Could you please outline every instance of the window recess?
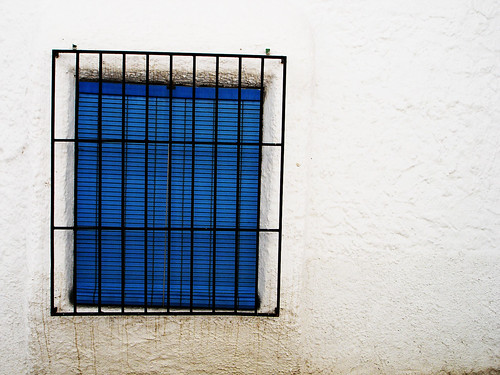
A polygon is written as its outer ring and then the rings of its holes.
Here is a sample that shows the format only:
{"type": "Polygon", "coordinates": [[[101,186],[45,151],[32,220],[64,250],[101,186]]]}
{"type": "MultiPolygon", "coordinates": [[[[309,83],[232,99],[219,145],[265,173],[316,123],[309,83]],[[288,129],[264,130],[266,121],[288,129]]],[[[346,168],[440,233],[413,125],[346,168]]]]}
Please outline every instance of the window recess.
{"type": "Polygon", "coordinates": [[[51,298],[51,315],[215,314],[279,316],[280,296],[286,57],[275,56],[108,51],[54,50],[52,71],[51,298]]]}

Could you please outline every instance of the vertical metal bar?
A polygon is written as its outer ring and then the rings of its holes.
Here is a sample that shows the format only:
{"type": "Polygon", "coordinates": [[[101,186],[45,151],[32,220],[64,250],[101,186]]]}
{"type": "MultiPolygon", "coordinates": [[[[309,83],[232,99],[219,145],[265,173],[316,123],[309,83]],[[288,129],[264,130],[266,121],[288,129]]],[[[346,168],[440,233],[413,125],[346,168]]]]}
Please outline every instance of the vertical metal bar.
{"type": "Polygon", "coordinates": [[[194,281],[194,207],[195,203],[194,201],[195,193],[194,195],[195,181],[195,111],[196,77],[196,56],[193,56],[193,77],[192,100],[192,146],[191,153],[192,151],[191,170],[191,247],[190,270],[190,312],[194,311],[193,310],[193,297],[194,289],[193,291],[194,281]]]}
{"type": "Polygon", "coordinates": [[[212,312],[215,312],[216,300],[216,263],[217,241],[217,179],[218,171],[217,173],[218,153],[218,115],[219,93],[219,72],[220,60],[218,55],[216,58],[216,72],[215,95],[215,112],[214,135],[214,142],[215,140],[214,149],[214,194],[213,203],[214,207],[213,212],[213,256],[212,263],[213,261],[212,284],[212,312]]]}
{"type": "Polygon", "coordinates": [[[261,194],[262,184],[261,180],[262,176],[262,159],[263,145],[262,147],[263,139],[263,120],[264,86],[264,77],[265,59],[261,58],[260,87],[259,119],[259,145],[258,168],[258,180],[257,213],[257,221],[256,244],[256,253],[255,276],[255,315],[258,311],[257,307],[258,297],[259,299],[258,291],[259,287],[258,283],[259,275],[259,264],[260,242],[260,229],[261,207],[260,208],[261,200],[261,194]]]}
{"type": "Polygon", "coordinates": [[[103,82],[102,76],[103,54],[99,52],[99,84],[98,107],[98,178],[98,313],[102,312],[102,236],[102,80],[103,82]]]}
{"type": "Polygon", "coordinates": [[[240,223],[240,216],[241,174],[241,124],[241,94],[242,84],[241,80],[242,70],[242,58],[238,56],[238,93],[237,116],[237,159],[236,198],[236,222],[235,245],[235,281],[234,304],[234,312],[237,313],[239,290],[239,257],[240,223]]]}
{"type": "Polygon", "coordinates": [[[173,132],[172,128],[173,124],[172,116],[173,112],[173,55],[170,55],[169,89],[169,148],[168,171],[168,274],[167,297],[167,311],[170,312],[171,279],[171,209],[172,201],[171,196],[172,186],[171,182],[172,170],[172,154],[173,156],[172,147],[173,143],[172,140],[173,132]]]}
{"type": "Polygon", "coordinates": [[[51,299],[51,316],[56,313],[54,297],[54,269],[55,265],[54,252],[55,239],[54,238],[54,219],[55,212],[54,214],[55,182],[55,140],[54,142],[55,134],[55,102],[56,74],[56,58],[58,57],[58,53],[52,50],[52,70],[51,93],[51,217],[50,221],[51,233],[51,250],[50,254],[51,258],[50,289],[51,299]]]}
{"type": "Polygon", "coordinates": [[[145,120],[145,175],[144,208],[144,223],[145,227],[144,236],[144,312],[147,313],[148,282],[148,212],[148,173],[149,136],[149,54],[146,54],[146,97],[145,120]]]}
{"type": "Polygon", "coordinates": [[[285,148],[284,150],[285,132],[285,118],[286,96],[286,68],[287,62],[286,57],[283,57],[281,61],[283,65],[283,90],[282,101],[281,138],[280,142],[281,146],[280,165],[280,196],[279,217],[279,221],[278,254],[277,297],[276,315],[279,315],[280,309],[280,300],[281,278],[281,257],[282,239],[283,205],[283,187],[284,165],[284,156],[285,148]]]}
{"type": "MultiPolygon", "coordinates": [[[[153,145],[153,157],[154,155],[153,164],[153,183],[152,202],[153,206],[152,209],[153,211],[151,216],[152,218],[152,226],[156,228],[156,189],[158,184],[157,181],[157,162],[161,154],[157,149],[162,146],[155,143],[153,145]]],[[[151,283],[150,304],[153,305],[155,288],[155,263],[157,250],[156,241],[157,231],[153,229],[152,236],[152,260],[151,279],[151,283]]],[[[158,122],[158,98],[154,98],[154,123],[153,127],[154,133],[154,141],[157,142],[158,122]]]]}
{"type": "Polygon", "coordinates": [[[79,58],[80,56],[78,52],[76,52],[75,57],[75,105],[74,138],[75,139],[74,146],[74,195],[73,203],[74,201],[73,220],[73,292],[74,304],[73,309],[75,314],[77,311],[77,259],[77,243],[78,221],[78,169],[78,149],[79,145],[78,140],[79,100],[79,74],[80,62],[79,58]]]}
{"type": "Polygon", "coordinates": [[[125,248],[125,217],[126,213],[125,206],[126,203],[125,198],[125,179],[126,175],[125,171],[126,167],[125,159],[126,135],[126,62],[126,54],[122,54],[122,128],[121,159],[121,230],[121,308],[122,314],[125,310],[125,255],[126,257],[125,248]]]}

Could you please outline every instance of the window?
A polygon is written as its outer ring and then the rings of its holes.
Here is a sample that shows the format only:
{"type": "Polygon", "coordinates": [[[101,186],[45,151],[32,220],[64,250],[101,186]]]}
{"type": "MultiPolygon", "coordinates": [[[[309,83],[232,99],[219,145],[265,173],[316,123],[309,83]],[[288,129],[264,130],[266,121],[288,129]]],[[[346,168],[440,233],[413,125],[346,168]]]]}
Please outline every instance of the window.
{"type": "MultiPolygon", "coordinates": [[[[281,81],[284,95],[285,61],[284,57],[97,51],[73,51],[54,51],[53,65],[52,168],[52,314],[233,314],[278,315],[279,309],[283,158],[283,126],[279,127],[280,138],[278,142],[267,141],[264,117],[264,95],[271,86],[266,86],[265,60],[282,63],[281,81]],[[274,168],[274,175],[279,174],[279,217],[276,227],[265,226],[267,209],[262,195],[268,192],[273,168],[262,173],[267,148],[279,151],[279,169],[274,168]],[[56,67],[63,54],[71,57],[69,72],[75,72],[61,92],[74,92],[74,99],[66,99],[69,123],[64,136],[59,137],[55,125],[58,121],[58,92],[56,67]],[[258,61],[260,68],[259,74],[244,74],[245,60],[258,61]],[[263,294],[275,294],[274,312],[262,303],[263,294]],[[267,234],[277,235],[275,244],[260,239],[267,234]],[[71,225],[58,225],[58,217],[73,219],[71,225]],[[66,200],[62,215],[58,215],[57,203],[66,200]],[[237,62],[233,68],[222,68],[228,61],[237,62]],[[269,275],[275,275],[275,285],[270,287],[269,275]],[[56,197],[58,191],[63,191],[63,200],[56,197]]],[[[279,104],[282,126],[284,117],[284,96],[279,104]]],[[[273,163],[270,151],[267,164],[273,163]]]]}

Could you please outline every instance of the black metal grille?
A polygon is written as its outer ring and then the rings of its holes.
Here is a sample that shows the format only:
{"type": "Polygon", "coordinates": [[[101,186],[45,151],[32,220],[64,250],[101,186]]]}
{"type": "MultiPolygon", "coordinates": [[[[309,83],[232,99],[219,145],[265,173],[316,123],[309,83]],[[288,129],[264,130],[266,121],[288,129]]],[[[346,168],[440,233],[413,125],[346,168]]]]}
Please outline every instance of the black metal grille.
{"type": "Polygon", "coordinates": [[[278,316],[280,308],[281,253],[282,239],[286,66],[285,56],[89,50],[52,50],[51,178],[51,315],[241,315],[278,316]],[[278,211],[274,225],[262,225],[268,214],[272,210],[278,211]],[[265,107],[279,114],[278,121],[266,116],[263,103],[268,100],[265,107]],[[264,203],[263,194],[269,195],[274,190],[277,199],[264,203]],[[156,258],[163,256],[163,269],[158,268],[156,258]],[[152,65],[151,58],[163,59],[156,65],[152,65]],[[273,239],[261,240],[264,235],[275,235],[273,239]],[[63,64],[62,77],[55,68],[63,64]],[[184,59],[176,70],[175,59],[184,59]],[[279,181],[277,187],[271,184],[274,177],[279,181]],[[263,159],[269,167],[263,172],[263,159]]]}

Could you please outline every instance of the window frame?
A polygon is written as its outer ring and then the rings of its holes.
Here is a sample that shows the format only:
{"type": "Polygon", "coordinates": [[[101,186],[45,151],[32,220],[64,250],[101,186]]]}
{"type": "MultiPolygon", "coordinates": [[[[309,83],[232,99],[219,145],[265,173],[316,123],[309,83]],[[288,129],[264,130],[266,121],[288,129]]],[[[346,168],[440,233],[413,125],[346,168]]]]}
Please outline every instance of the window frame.
{"type": "MultiPolygon", "coordinates": [[[[281,257],[283,218],[283,186],[284,164],[285,114],[286,92],[286,56],[194,53],[124,51],[87,50],[52,50],[52,71],[51,126],[51,277],[51,315],[244,315],[267,316],[279,316],[281,287],[281,257]],[[260,83],[263,90],[265,77],[264,72],[265,60],[277,60],[282,63],[281,82],[281,103],[271,103],[275,106],[280,106],[281,114],[280,141],[275,143],[263,142],[262,135],[259,144],[261,154],[263,146],[279,147],[279,191],[278,228],[262,228],[259,221],[257,229],[257,238],[263,233],[269,232],[277,234],[276,291],[276,302],[274,312],[260,312],[257,307],[252,311],[234,309],[229,311],[214,309],[206,311],[191,308],[187,310],[168,306],[166,311],[161,311],[149,308],[145,305],[141,312],[136,309],[126,310],[122,307],[121,311],[104,311],[100,305],[97,311],[82,311],[77,303],[73,303],[73,311],[61,311],[56,308],[55,297],[55,260],[56,256],[55,245],[55,232],[60,231],[74,231],[78,229],[73,226],[65,226],[57,225],[55,218],[56,153],[55,149],[57,144],[71,142],[76,146],[78,141],[77,136],[66,138],[56,138],[56,73],[57,59],[63,54],[75,55],[75,85],[77,91],[80,80],[80,66],[79,59],[82,54],[99,55],[99,62],[98,79],[100,83],[104,81],[102,65],[103,55],[122,55],[124,60],[127,55],[141,55],[146,57],[146,88],[149,83],[149,56],[164,56],[169,57],[171,63],[174,56],[185,56],[193,58],[194,69],[196,69],[196,58],[201,57],[212,57],[216,59],[217,65],[216,77],[218,83],[219,71],[219,59],[226,58],[237,59],[239,64],[238,81],[238,88],[241,89],[242,70],[241,69],[242,59],[260,59],[261,67],[260,83]]],[[[259,165],[259,198],[258,212],[259,218],[262,207],[260,203],[261,192],[260,188],[262,177],[262,165],[259,165]]],[[[261,132],[263,125],[263,111],[264,99],[261,99],[261,115],[260,120],[261,132]]],[[[257,245],[257,267],[259,264],[259,245],[257,245]]],[[[172,68],[170,74],[170,84],[172,87],[172,68]]],[[[73,245],[73,256],[77,255],[73,245]]],[[[193,91],[197,85],[194,81],[193,91]]],[[[123,75],[125,81],[125,69],[123,75]]],[[[76,187],[74,197],[76,197],[76,187]]],[[[261,93],[262,98],[264,89],[261,93]]]]}

